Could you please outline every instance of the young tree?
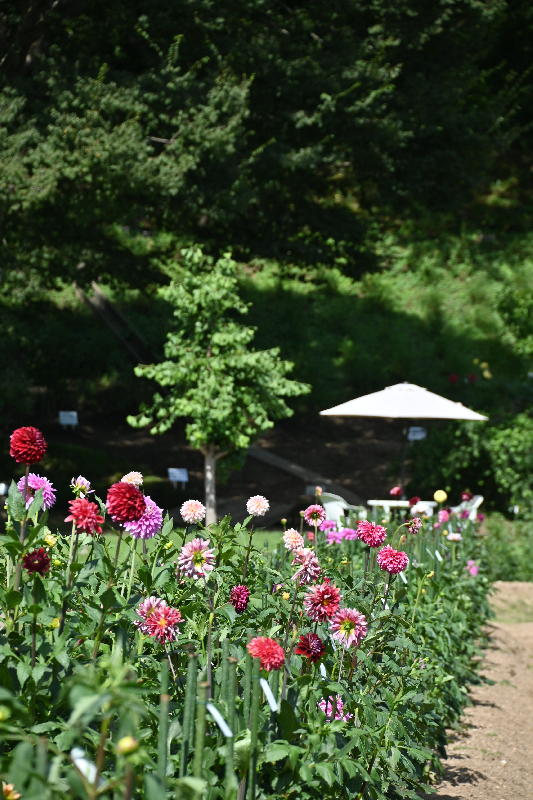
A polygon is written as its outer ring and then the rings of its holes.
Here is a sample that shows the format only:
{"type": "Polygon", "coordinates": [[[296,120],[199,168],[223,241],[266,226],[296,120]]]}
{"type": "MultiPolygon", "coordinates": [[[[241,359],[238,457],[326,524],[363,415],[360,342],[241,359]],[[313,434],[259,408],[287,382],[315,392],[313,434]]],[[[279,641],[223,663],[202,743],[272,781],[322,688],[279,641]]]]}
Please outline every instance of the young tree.
{"type": "Polygon", "coordinates": [[[218,460],[249,447],[252,439],[273,426],[273,419],[291,416],[293,412],[282,398],[308,393],[311,387],[287,378],[294,365],[279,358],[279,347],[258,352],[250,346],[256,329],[241,324],[237,319],[248,312],[248,305],[242,302],[238,294],[235,263],[227,253],[215,263],[196,246],[181,251],[180,275],[161,291],[174,306],[178,329],[168,333],[165,348],[166,361],[158,364],[140,365],[134,370],[136,375],[154,380],[168,391],[154,394],[152,406],[141,405],[140,415],[128,417],[128,423],[135,427],[151,425],[151,434],[162,433],[170,428],[178,417],[190,417],[186,432],[189,442],[203,453],[205,460],[205,491],[208,523],[216,521],[215,467],[218,460]]]}

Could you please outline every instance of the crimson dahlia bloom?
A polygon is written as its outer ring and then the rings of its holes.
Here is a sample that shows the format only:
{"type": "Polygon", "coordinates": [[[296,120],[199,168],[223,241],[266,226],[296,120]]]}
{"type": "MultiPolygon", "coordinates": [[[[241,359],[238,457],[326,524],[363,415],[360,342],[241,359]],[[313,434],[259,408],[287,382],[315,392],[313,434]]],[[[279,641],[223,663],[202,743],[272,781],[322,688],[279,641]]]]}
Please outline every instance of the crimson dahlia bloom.
{"type": "Polygon", "coordinates": [[[416,496],[414,496],[408,500],[410,506],[414,506],[417,505],[420,500],[420,497],[416,496]]]}
{"type": "Polygon", "coordinates": [[[312,587],[303,601],[305,612],[314,622],[323,622],[334,615],[339,608],[341,596],[340,591],[334,584],[331,584],[330,579],[326,579],[323,584],[312,587]]]}
{"type": "Polygon", "coordinates": [[[154,637],[158,641],[164,644],[168,641],[172,641],[176,638],[177,630],[177,625],[184,621],[179,610],[161,604],[152,611],[145,624],[145,626],[150,636],[154,637]]]}
{"type": "Polygon", "coordinates": [[[39,548],[25,554],[22,560],[22,564],[29,574],[36,573],[42,576],[50,571],[50,559],[45,549],[43,548],[39,548]]]}
{"type": "Polygon", "coordinates": [[[409,562],[407,554],[403,551],[398,551],[387,545],[380,550],[377,557],[378,564],[382,570],[386,571],[390,574],[397,574],[405,570],[409,562]]]}
{"type": "Polygon", "coordinates": [[[106,506],[109,513],[113,521],[121,523],[138,521],[144,513],[146,507],[146,503],[142,492],[132,484],[119,482],[112,485],[108,491],[106,506]]]}
{"type": "Polygon", "coordinates": [[[271,638],[265,637],[256,637],[248,644],[247,648],[253,658],[261,658],[261,669],[265,669],[268,671],[276,671],[280,669],[284,662],[285,658],[285,654],[283,648],[271,638]]]}
{"type": "Polygon", "coordinates": [[[231,588],[230,601],[238,615],[246,611],[249,599],[250,592],[246,585],[238,585],[231,588]]]}
{"type": "Polygon", "coordinates": [[[17,463],[23,463],[27,465],[36,463],[40,461],[44,455],[47,449],[47,444],[41,431],[31,426],[17,429],[10,435],[10,455],[15,458],[17,463]]]}
{"type": "Polygon", "coordinates": [[[95,503],[90,501],[85,497],[80,497],[69,502],[70,515],[65,520],[65,522],[73,522],[79,530],[91,535],[102,533],[101,525],[105,519],[98,513],[99,509],[95,503]]]}
{"type": "Polygon", "coordinates": [[[461,495],[461,499],[464,503],[464,501],[469,501],[473,499],[473,493],[472,493],[468,491],[463,491],[461,495]]]}
{"type": "Polygon", "coordinates": [[[386,529],[382,526],[376,524],[366,520],[361,520],[358,524],[357,532],[358,538],[371,547],[377,547],[383,544],[387,534],[386,529]]]}
{"type": "Polygon", "coordinates": [[[311,632],[300,636],[297,648],[296,649],[296,654],[305,656],[305,657],[310,659],[312,663],[316,663],[325,653],[325,647],[323,642],[317,634],[311,632]]]}

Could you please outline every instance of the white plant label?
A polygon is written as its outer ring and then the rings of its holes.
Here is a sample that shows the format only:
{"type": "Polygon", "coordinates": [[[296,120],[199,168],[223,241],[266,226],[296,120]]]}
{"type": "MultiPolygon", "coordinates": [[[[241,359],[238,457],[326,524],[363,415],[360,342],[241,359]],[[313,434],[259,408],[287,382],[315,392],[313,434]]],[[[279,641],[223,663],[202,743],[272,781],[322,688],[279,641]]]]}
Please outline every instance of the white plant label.
{"type": "Polygon", "coordinates": [[[228,738],[233,737],[233,733],[224,719],[216,707],[212,703],[206,703],[206,708],[213,718],[217,724],[223,734],[228,738]]]}
{"type": "Polygon", "coordinates": [[[275,699],[270,686],[265,678],[260,678],[260,684],[262,688],[270,708],[274,712],[278,712],[278,705],[276,699],[275,699]]]}

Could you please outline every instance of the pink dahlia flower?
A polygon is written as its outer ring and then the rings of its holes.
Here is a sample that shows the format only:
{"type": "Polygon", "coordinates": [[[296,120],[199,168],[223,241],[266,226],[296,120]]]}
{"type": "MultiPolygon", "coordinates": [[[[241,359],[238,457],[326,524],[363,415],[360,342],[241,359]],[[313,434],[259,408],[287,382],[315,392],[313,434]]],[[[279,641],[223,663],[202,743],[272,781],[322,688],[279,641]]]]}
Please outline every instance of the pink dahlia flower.
{"type": "Polygon", "coordinates": [[[300,636],[296,651],[296,654],[305,656],[305,657],[310,659],[312,663],[316,663],[325,653],[325,647],[323,642],[317,634],[312,632],[301,636],[300,636]]]}
{"type": "Polygon", "coordinates": [[[291,565],[302,565],[292,577],[293,581],[299,579],[301,586],[315,582],[319,577],[321,570],[318,560],[313,550],[309,548],[303,548],[295,552],[295,557],[291,565]]]}
{"type": "Polygon", "coordinates": [[[323,584],[312,586],[304,600],[304,606],[305,612],[314,622],[323,622],[333,616],[337,611],[340,605],[341,594],[339,589],[333,584],[331,584],[330,579],[326,579],[323,584]]]}
{"type": "Polygon", "coordinates": [[[307,534],[307,538],[309,542],[313,542],[314,540],[314,532],[312,531],[308,531],[307,534]]]}
{"type": "Polygon", "coordinates": [[[344,536],[343,531],[331,530],[326,532],[326,541],[328,545],[338,544],[343,541],[344,536]]]}
{"type": "Polygon", "coordinates": [[[390,574],[397,574],[404,571],[408,565],[409,561],[407,554],[403,551],[398,551],[387,545],[380,550],[377,557],[378,564],[382,570],[386,571],[390,574]]]}
{"type": "Polygon", "coordinates": [[[79,497],[69,502],[70,515],[63,521],[68,522],[73,522],[78,529],[90,535],[99,534],[103,532],[101,526],[104,522],[104,517],[99,514],[99,509],[95,502],[91,502],[85,497],[79,497]]]}
{"type": "Polygon", "coordinates": [[[435,530],[439,529],[441,527],[441,523],[440,522],[436,522],[435,524],[434,522],[433,529],[435,530]]]}
{"type": "Polygon", "coordinates": [[[181,507],[180,512],[182,517],[187,524],[192,524],[201,522],[204,518],[207,510],[203,504],[196,500],[187,500],[181,507]]]}
{"type": "Polygon", "coordinates": [[[469,560],[466,567],[465,568],[466,572],[467,570],[471,576],[477,576],[479,572],[479,568],[475,563],[473,560],[469,560]]]}
{"type": "Polygon", "coordinates": [[[467,509],[463,509],[460,513],[460,515],[459,515],[461,519],[465,520],[469,518],[470,513],[467,509]]]}
{"type": "Polygon", "coordinates": [[[280,669],[284,662],[285,658],[285,654],[283,648],[271,638],[265,637],[256,637],[250,641],[247,648],[253,658],[261,658],[261,669],[265,669],[268,671],[276,671],[280,669]]]}
{"type": "Polygon", "coordinates": [[[484,519],[484,514],[482,513],[478,513],[477,516],[477,520],[478,522],[482,522],[484,519]]]}
{"type": "Polygon", "coordinates": [[[138,488],[143,485],[143,475],[139,472],[133,471],[128,473],[121,478],[121,482],[131,484],[138,488]]]}
{"type": "Polygon", "coordinates": [[[247,608],[249,600],[250,592],[247,586],[243,585],[238,585],[231,588],[230,601],[238,615],[245,612],[247,608]]]}
{"type": "Polygon", "coordinates": [[[462,535],[459,533],[450,532],[446,537],[449,541],[454,542],[458,542],[462,541],[462,535]]]}
{"type": "Polygon", "coordinates": [[[343,528],[341,532],[343,534],[343,538],[347,541],[350,541],[358,539],[357,531],[355,529],[349,528],[343,528]]]}
{"type": "Polygon", "coordinates": [[[339,641],[344,647],[348,647],[353,643],[359,645],[367,633],[367,623],[364,615],[354,609],[341,609],[336,612],[331,621],[331,629],[333,638],[339,641]]]}
{"type": "Polygon", "coordinates": [[[408,522],[406,526],[408,531],[412,534],[417,534],[422,526],[422,520],[418,517],[414,517],[408,522]]]}
{"type": "Polygon", "coordinates": [[[472,493],[468,491],[463,491],[461,495],[461,499],[464,503],[464,501],[469,501],[473,499],[473,493],[472,493]]]}
{"type": "Polygon", "coordinates": [[[399,486],[394,486],[390,491],[390,495],[393,497],[401,497],[402,493],[402,488],[399,486]]]}
{"type": "Polygon", "coordinates": [[[357,532],[358,538],[371,547],[377,547],[383,544],[387,534],[387,532],[385,528],[372,522],[365,520],[361,520],[358,524],[357,532]]]}
{"type": "Polygon", "coordinates": [[[251,497],[247,502],[246,506],[248,514],[258,517],[259,516],[264,516],[270,507],[269,502],[266,498],[260,495],[256,495],[251,497]]]}
{"type": "Polygon", "coordinates": [[[91,488],[90,482],[82,476],[80,475],[76,478],[72,477],[70,486],[78,498],[79,497],[83,497],[89,494],[95,492],[91,488]]]}
{"type": "Polygon", "coordinates": [[[442,523],[448,521],[450,516],[448,511],[445,509],[441,509],[438,514],[438,521],[442,523]]]}
{"type": "Polygon", "coordinates": [[[204,540],[200,538],[196,538],[184,545],[178,557],[178,563],[185,576],[194,578],[196,580],[200,577],[206,577],[211,570],[212,572],[214,565],[214,549],[209,549],[210,539],[204,540]]]}
{"type": "Polygon", "coordinates": [[[337,523],[333,520],[329,520],[325,519],[319,526],[319,530],[323,532],[331,530],[336,530],[337,526],[337,523]]]}
{"type": "MultiPolygon", "coordinates": [[[[353,714],[349,714],[343,715],[343,710],[344,706],[341,698],[338,694],[336,697],[336,706],[335,719],[338,720],[342,719],[346,721],[353,717],[353,714]]],[[[324,697],[317,705],[326,715],[326,718],[331,718],[333,711],[333,704],[330,697],[328,700],[327,707],[324,697]]]]}
{"type": "MultiPolygon", "coordinates": [[[[28,482],[26,498],[26,508],[28,508],[37,492],[41,489],[43,490],[43,509],[46,510],[51,508],[54,504],[56,500],[55,493],[56,491],[53,487],[52,483],[46,478],[33,473],[29,473],[28,478],[28,482]]],[[[24,490],[25,478],[23,477],[17,482],[17,487],[22,496],[24,494],[24,490]]]]}
{"type": "Polygon", "coordinates": [[[164,644],[168,641],[174,641],[178,632],[177,627],[183,620],[179,610],[166,606],[161,605],[153,610],[146,622],[148,634],[153,637],[158,641],[164,644]]]}
{"type": "Polygon", "coordinates": [[[145,501],[146,505],[143,513],[139,520],[125,523],[123,528],[136,539],[151,539],[160,531],[163,523],[163,512],[149,496],[145,496],[145,501]]]}
{"type": "Polygon", "coordinates": [[[302,537],[295,529],[291,528],[286,530],[283,536],[284,545],[287,550],[291,551],[300,549],[304,547],[304,541],[302,537]]]}
{"type": "Polygon", "coordinates": [[[163,599],[153,596],[152,596],[141,602],[135,612],[142,618],[140,620],[136,620],[134,623],[139,629],[142,634],[149,635],[149,630],[146,624],[154,610],[166,607],[166,603],[163,599]]]}
{"type": "Polygon", "coordinates": [[[308,507],[304,512],[304,518],[308,525],[315,524],[320,525],[324,521],[326,517],[326,512],[323,506],[317,504],[313,504],[308,507]]]}

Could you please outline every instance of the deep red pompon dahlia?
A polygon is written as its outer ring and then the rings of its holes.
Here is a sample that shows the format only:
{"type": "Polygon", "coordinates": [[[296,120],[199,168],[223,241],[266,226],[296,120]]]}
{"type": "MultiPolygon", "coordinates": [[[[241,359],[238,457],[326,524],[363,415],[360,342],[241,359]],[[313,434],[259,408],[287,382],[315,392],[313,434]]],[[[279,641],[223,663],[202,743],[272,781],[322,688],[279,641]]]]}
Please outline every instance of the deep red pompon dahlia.
{"type": "Polygon", "coordinates": [[[238,585],[231,588],[230,601],[238,615],[239,614],[244,613],[248,605],[250,592],[247,586],[243,585],[238,585]]]}
{"type": "Polygon", "coordinates": [[[91,535],[102,532],[101,524],[104,522],[104,518],[98,514],[99,509],[95,503],[90,501],[86,497],[81,497],[69,502],[70,514],[65,520],[65,522],[73,522],[79,530],[91,535]]]}
{"type": "Polygon", "coordinates": [[[45,549],[43,547],[30,552],[26,553],[22,560],[22,564],[29,574],[36,573],[42,576],[50,570],[50,559],[45,549]]]}
{"type": "Polygon", "coordinates": [[[146,504],[144,496],[140,490],[132,484],[119,482],[112,485],[108,491],[106,506],[109,513],[113,521],[121,523],[138,521],[145,510],[146,504]]]}
{"type": "Polygon", "coordinates": [[[323,642],[317,634],[312,632],[300,636],[296,652],[296,654],[305,656],[305,657],[310,659],[312,663],[316,663],[325,653],[325,647],[323,642]]]}
{"type": "Polygon", "coordinates": [[[284,662],[285,658],[285,654],[283,648],[271,638],[265,637],[256,637],[249,642],[248,649],[253,658],[261,658],[261,669],[265,669],[268,671],[276,671],[280,669],[284,662]]]}
{"type": "Polygon", "coordinates": [[[10,455],[15,458],[17,463],[32,464],[39,462],[47,450],[47,444],[41,431],[33,427],[23,427],[14,431],[10,437],[10,455]]]}

